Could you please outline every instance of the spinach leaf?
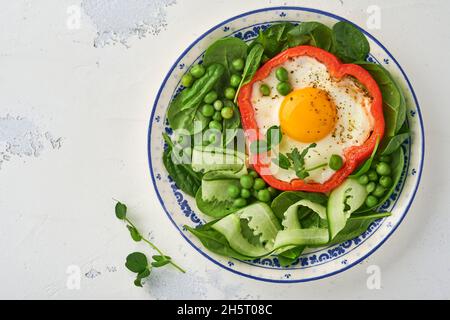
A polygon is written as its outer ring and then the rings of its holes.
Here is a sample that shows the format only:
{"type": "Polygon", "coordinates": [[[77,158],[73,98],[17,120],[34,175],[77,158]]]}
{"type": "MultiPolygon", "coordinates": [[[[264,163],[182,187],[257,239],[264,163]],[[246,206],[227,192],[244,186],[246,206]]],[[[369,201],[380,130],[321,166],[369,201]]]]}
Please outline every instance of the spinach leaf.
{"type": "Polygon", "coordinates": [[[216,84],[222,76],[225,70],[223,66],[219,64],[213,64],[207,68],[205,75],[196,81],[192,87],[184,90],[171,102],[167,112],[167,118],[171,127],[173,130],[182,129],[187,130],[191,135],[202,131],[206,127],[209,122],[209,119],[203,116],[199,109],[201,103],[206,95],[216,84]]]}
{"type": "Polygon", "coordinates": [[[379,141],[377,139],[377,142],[372,152],[371,157],[364,162],[353,174],[348,177],[350,178],[357,178],[363,175],[370,170],[371,166],[378,149],[379,145],[379,141]]]}
{"type": "Polygon", "coordinates": [[[392,194],[395,190],[400,180],[403,170],[405,162],[404,159],[404,153],[401,147],[391,155],[392,159],[391,164],[392,173],[391,175],[393,182],[391,187],[386,193],[384,197],[380,200],[378,204],[370,208],[364,205],[356,211],[356,214],[368,212],[380,206],[389,199],[392,194]]]}
{"type": "Polygon", "coordinates": [[[279,254],[278,255],[277,257],[281,266],[284,267],[290,266],[292,264],[298,259],[304,250],[306,246],[298,246],[285,251],[279,254]]]}
{"type": "Polygon", "coordinates": [[[305,192],[297,191],[299,192],[293,191],[285,191],[278,195],[271,203],[271,207],[274,213],[278,219],[283,220],[284,214],[289,207],[294,204],[303,199],[309,200],[316,203],[323,205],[327,205],[328,198],[325,194],[319,193],[305,192]]]}
{"type": "Polygon", "coordinates": [[[321,48],[328,51],[332,50],[333,41],[332,32],[330,28],[321,23],[317,22],[304,22],[294,27],[288,32],[287,36],[289,47],[293,47],[301,45],[309,44],[309,45],[321,48]]]}
{"type": "Polygon", "coordinates": [[[195,172],[189,164],[179,163],[179,164],[174,162],[174,158],[175,156],[172,152],[173,148],[173,144],[168,136],[164,134],[164,138],[168,146],[163,154],[163,163],[170,176],[181,190],[187,194],[191,196],[195,196],[197,192],[201,185],[201,174],[195,172]]]}
{"type": "Polygon", "coordinates": [[[366,231],[371,224],[375,221],[382,218],[386,217],[390,215],[390,213],[385,213],[369,212],[371,213],[364,216],[354,217],[353,216],[348,219],[346,224],[344,228],[330,241],[329,245],[332,245],[341,243],[355,238],[359,236],[366,231]]]}
{"type": "Polygon", "coordinates": [[[217,40],[207,48],[203,58],[203,64],[207,67],[216,64],[220,64],[225,67],[224,75],[220,81],[224,87],[228,85],[230,78],[233,72],[232,61],[236,59],[241,59],[245,60],[247,56],[247,52],[248,48],[247,44],[242,40],[235,37],[230,37],[217,40]]]}
{"type": "Polygon", "coordinates": [[[352,62],[365,60],[368,55],[370,51],[370,46],[368,41],[364,34],[354,25],[348,22],[343,21],[336,23],[333,27],[333,41],[334,45],[333,52],[336,55],[342,60],[347,63],[352,63],[352,62]]]}
{"type": "Polygon", "coordinates": [[[405,132],[407,133],[402,133],[392,137],[387,137],[384,142],[384,145],[382,149],[381,155],[389,155],[393,153],[400,148],[403,143],[408,139],[410,135],[409,132],[405,132]]]}
{"type": "Polygon", "coordinates": [[[255,44],[251,49],[247,57],[242,75],[241,81],[236,91],[234,102],[236,102],[239,92],[242,86],[250,82],[260,65],[264,50],[263,46],[259,44],[255,44]]]}
{"type": "Polygon", "coordinates": [[[186,225],[185,228],[200,240],[204,247],[213,252],[220,255],[237,259],[242,260],[253,260],[253,258],[247,257],[237,252],[231,248],[228,242],[225,237],[219,232],[211,228],[210,225],[205,225],[194,229],[186,225]]]}
{"type": "Polygon", "coordinates": [[[379,65],[368,62],[354,62],[368,71],[379,85],[383,98],[383,106],[384,116],[386,124],[385,135],[389,137],[395,136],[401,129],[406,119],[406,102],[402,91],[390,74],[386,69],[379,65]]]}
{"type": "Polygon", "coordinates": [[[257,44],[263,45],[264,50],[264,54],[269,58],[273,57],[277,54],[289,47],[288,42],[288,33],[294,26],[292,23],[283,23],[275,24],[265,30],[264,31],[260,30],[258,37],[253,41],[250,47],[251,48],[257,44]]]}

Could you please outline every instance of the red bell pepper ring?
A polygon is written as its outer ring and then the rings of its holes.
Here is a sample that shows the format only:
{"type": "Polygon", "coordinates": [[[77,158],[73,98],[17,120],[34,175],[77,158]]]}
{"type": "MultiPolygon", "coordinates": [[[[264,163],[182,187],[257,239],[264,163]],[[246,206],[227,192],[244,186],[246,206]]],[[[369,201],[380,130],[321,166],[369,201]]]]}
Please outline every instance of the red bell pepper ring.
{"type": "Polygon", "coordinates": [[[340,79],[346,76],[351,76],[358,80],[366,89],[370,94],[372,98],[371,114],[374,120],[374,127],[371,135],[362,146],[352,146],[345,149],[344,154],[345,159],[343,167],[334,173],[332,177],[324,183],[309,183],[299,179],[295,179],[289,182],[279,180],[270,174],[267,174],[270,162],[267,161],[267,156],[263,154],[257,155],[251,155],[251,162],[256,170],[269,185],[279,190],[292,191],[299,190],[313,192],[320,192],[324,193],[329,192],[340,185],[360,164],[370,156],[377,143],[377,140],[381,141],[384,134],[385,125],[383,113],[382,100],[382,95],[377,83],[367,71],[358,65],[341,63],[339,59],[332,54],[319,48],[308,46],[298,46],[284,51],[270,60],[259,69],[249,83],[241,88],[238,98],[238,103],[242,119],[243,128],[247,133],[247,142],[249,146],[255,140],[264,138],[260,133],[255,119],[253,107],[251,101],[252,92],[254,83],[265,79],[273,69],[280,65],[289,59],[301,56],[308,56],[314,58],[325,65],[331,76],[336,79],[340,79]]]}

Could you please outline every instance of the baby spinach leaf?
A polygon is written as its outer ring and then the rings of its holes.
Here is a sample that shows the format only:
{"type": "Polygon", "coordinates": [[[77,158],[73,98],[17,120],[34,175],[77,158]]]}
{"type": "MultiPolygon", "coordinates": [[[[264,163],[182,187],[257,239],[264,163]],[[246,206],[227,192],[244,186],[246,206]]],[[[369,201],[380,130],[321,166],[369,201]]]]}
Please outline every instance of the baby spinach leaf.
{"type": "Polygon", "coordinates": [[[251,260],[253,259],[240,254],[231,248],[226,238],[219,232],[211,228],[207,225],[195,228],[188,227],[190,226],[185,226],[186,229],[199,239],[202,244],[209,250],[215,253],[223,256],[237,259],[242,260],[251,260]]]}
{"type": "Polygon", "coordinates": [[[207,93],[210,92],[223,75],[225,68],[220,64],[213,64],[207,68],[205,75],[201,78],[195,81],[193,86],[182,91],[170,104],[167,113],[167,118],[171,127],[173,130],[182,129],[187,130],[191,135],[202,131],[207,126],[209,119],[203,116],[199,109],[202,102],[207,93]]]}
{"type": "Polygon", "coordinates": [[[275,24],[265,30],[264,31],[260,30],[258,37],[253,41],[250,47],[251,48],[257,44],[263,45],[264,50],[264,54],[269,58],[271,58],[282,51],[288,48],[288,33],[294,26],[292,23],[283,23],[275,24]]]}
{"type": "Polygon", "coordinates": [[[333,42],[332,33],[331,29],[321,23],[317,22],[304,22],[294,27],[288,32],[287,36],[289,45],[291,47],[308,44],[312,46],[318,47],[328,51],[330,51],[332,47],[333,42]]]}
{"type": "Polygon", "coordinates": [[[304,192],[298,191],[299,192],[293,191],[285,191],[280,194],[272,201],[271,206],[272,210],[278,219],[282,220],[284,218],[284,214],[289,207],[294,204],[303,199],[309,200],[322,205],[326,205],[328,198],[327,196],[321,193],[304,192]]]}
{"type": "Polygon", "coordinates": [[[179,163],[174,163],[173,159],[172,152],[173,145],[170,139],[167,135],[163,135],[164,139],[168,143],[168,147],[166,149],[163,154],[163,163],[170,176],[174,181],[179,188],[187,194],[195,197],[196,194],[201,185],[201,174],[194,171],[190,164],[179,163]]]}
{"type": "Polygon", "coordinates": [[[391,164],[391,168],[392,172],[391,175],[393,182],[391,187],[386,193],[384,197],[380,200],[378,204],[370,208],[364,205],[355,212],[356,214],[365,213],[375,209],[379,207],[391,197],[397,187],[403,172],[405,162],[404,159],[404,153],[401,147],[391,155],[392,159],[391,164]]]}
{"type": "Polygon", "coordinates": [[[386,217],[390,215],[390,213],[386,213],[368,212],[370,213],[364,216],[354,217],[353,216],[348,219],[346,224],[344,228],[333,238],[329,244],[332,245],[341,243],[355,238],[359,236],[366,231],[371,224],[375,221],[382,218],[386,217]]]}
{"type": "Polygon", "coordinates": [[[306,246],[298,246],[293,248],[292,248],[283,252],[279,254],[278,255],[277,257],[281,266],[283,267],[287,267],[294,263],[300,256],[304,250],[306,246]]]}
{"type": "Polygon", "coordinates": [[[368,71],[379,85],[383,98],[383,107],[385,122],[386,124],[385,135],[389,137],[395,136],[401,129],[406,119],[406,102],[402,91],[390,74],[386,69],[379,65],[368,62],[354,62],[368,71]]]}
{"type": "Polygon", "coordinates": [[[243,72],[241,81],[236,92],[234,101],[236,102],[239,92],[242,86],[250,82],[260,65],[264,50],[263,46],[260,44],[255,44],[251,49],[247,57],[245,65],[243,72]]]}
{"type": "Polygon", "coordinates": [[[242,40],[238,38],[234,37],[231,37],[218,40],[209,46],[206,51],[203,58],[203,62],[206,67],[216,64],[220,64],[225,67],[224,75],[221,80],[224,84],[228,84],[231,76],[233,72],[232,61],[236,59],[241,59],[245,60],[247,56],[247,52],[248,48],[247,44],[242,40]]]}
{"type": "Polygon", "coordinates": [[[393,153],[400,148],[403,143],[408,139],[410,135],[408,131],[405,133],[399,134],[395,136],[391,137],[387,137],[384,142],[384,146],[382,149],[381,155],[389,155],[393,153]]]}
{"type": "Polygon", "coordinates": [[[378,149],[379,145],[379,141],[377,139],[377,142],[372,152],[371,157],[364,162],[353,174],[348,177],[350,178],[358,178],[363,175],[370,170],[371,166],[378,149]]]}
{"type": "Polygon", "coordinates": [[[370,51],[370,46],[368,41],[364,34],[354,25],[348,22],[343,21],[336,23],[333,27],[333,53],[346,63],[352,63],[352,62],[365,60],[368,55],[370,51]]]}

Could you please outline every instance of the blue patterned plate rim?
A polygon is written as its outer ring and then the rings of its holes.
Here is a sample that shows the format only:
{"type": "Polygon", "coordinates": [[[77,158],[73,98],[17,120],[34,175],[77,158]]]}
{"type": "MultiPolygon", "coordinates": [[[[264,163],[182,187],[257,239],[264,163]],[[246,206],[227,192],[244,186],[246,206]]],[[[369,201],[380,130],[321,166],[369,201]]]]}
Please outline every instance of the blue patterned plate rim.
{"type": "Polygon", "coordinates": [[[149,122],[147,148],[148,155],[149,169],[153,185],[157,196],[166,214],[172,223],[186,241],[197,251],[215,264],[235,274],[256,280],[275,283],[295,283],[306,282],[323,279],[340,273],[353,267],[371,255],[386,242],[399,226],[404,219],[411,206],[417,192],[421,179],[423,170],[425,149],[425,137],[423,120],[418,99],[410,81],[404,70],[395,58],[383,44],[367,31],[355,24],[355,26],[385,51],[398,67],[407,83],[414,100],[417,110],[421,132],[421,155],[417,180],[407,205],[399,221],[382,240],[367,253],[352,263],[340,269],[320,276],[303,279],[287,280],[268,279],[251,275],[232,269],[221,263],[196,246],[178,227],[176,223],[171,217],[157,188],[151,157],[151,144],[152,124],[154,119],[156,108],[162,92],[170,76],[181,60],[196,44],[213,31],[233,21],[243,17],[262,12],[282,10],[283,11],[301,11],[319,14],[333,18],[340,21],[352,22],[340,16],[322,10],[297,6],[275,6],[249,11],[235,16],[224,21],[211,28],[201,35],[190,45],[185,49],[172,66],[166,75],[158,91],[152,110],[149,122]]]}

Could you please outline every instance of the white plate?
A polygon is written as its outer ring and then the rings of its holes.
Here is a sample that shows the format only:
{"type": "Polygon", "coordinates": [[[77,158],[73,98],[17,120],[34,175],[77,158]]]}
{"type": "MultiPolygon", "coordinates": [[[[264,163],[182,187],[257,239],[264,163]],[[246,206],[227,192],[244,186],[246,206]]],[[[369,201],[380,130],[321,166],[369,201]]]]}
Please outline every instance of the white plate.
{"type": "Polygon", "coordinates": [[[258,280],[274,282],[299,282],[315,280],[336,274],[350,268],[367,257],[382,245],[396,229],[404,218],[413,200],[419,184],[422,171],[424,152],[424,130],[418,102],[413,89],[405,73],[397,61],[381,43],[363,29],[371,45],[370,60],[381,64],[391,72],[403,89],[407,100],[407,120],[411,133],[411,139],[403,145],[406,165],[400,182],[391,198],[382,206],[381,210],[393,212],[392,216],[375,222],[360,236],[350,241],[325,248],[312,250],[303,254],[293,266],[286,268],[280,267],[277,259],[271,257],[250,262],[244,262],[219,256],[206,250],[196,238],[183,229],[183,225],[197,226],[204,221],[204,217],[196,207],[194,199],[180,191],[168,175],[162,162],[163,143],[162,132],[170,132],[166,120],[166,110],[172,98],[180,89],[180,79],[192,65],[198,63],[207,47],[216,40],[223,37],[233,36],[249,41],[256,37],[259,30],[275,22],[288,21],[299,23],[305,21],[319,21],[330,26],[345,19],[329,13],[313,9],[297,7],[274,7],[248,12],[224,21],[206,32],[191,44],[180,56],[169,71],[162,84],[155,101],[149,123],[148,144],[149,163],[152,180],[158,197],[167,215],[183,237],[199,252],[211,261],[227,270],[243,276],[258,280]]]}

